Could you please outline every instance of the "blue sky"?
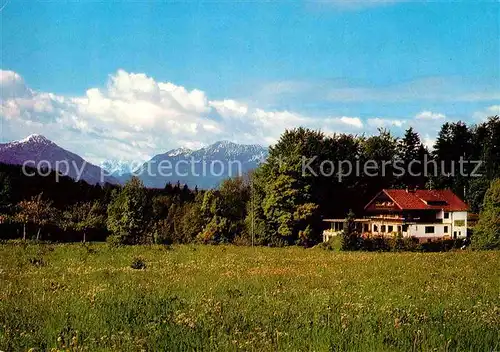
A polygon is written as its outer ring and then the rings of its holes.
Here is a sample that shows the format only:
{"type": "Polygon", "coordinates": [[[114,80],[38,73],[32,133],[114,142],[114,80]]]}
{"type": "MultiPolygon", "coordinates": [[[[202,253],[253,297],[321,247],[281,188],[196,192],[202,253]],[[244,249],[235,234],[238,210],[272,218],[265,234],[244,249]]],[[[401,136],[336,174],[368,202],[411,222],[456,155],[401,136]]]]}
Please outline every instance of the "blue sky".
{"type": "Polygon", "coordinates": [[[272,143],[284,129],[300,124],[330,132],[373,133],[377,127],[389,127],[396,135],[412,124],[430,143],[442,122],[461,119],[473,124],[498,111],[500,103],[500,6],[497,2],[415,2],[379,0],[354,3],[340,0],[317,2],[249,2],[72,1],[35,2],[20,0],[10,0],[1,12],[2,123],[0,141],[22,138],[28,132],[43,133],[60,144],[97,162],[108,157],[98,148],[87,147],[90,142],[107,143],[109,158],[141,158],[182,145],[194,147],[224,138],[246,143],[272,143]]]}

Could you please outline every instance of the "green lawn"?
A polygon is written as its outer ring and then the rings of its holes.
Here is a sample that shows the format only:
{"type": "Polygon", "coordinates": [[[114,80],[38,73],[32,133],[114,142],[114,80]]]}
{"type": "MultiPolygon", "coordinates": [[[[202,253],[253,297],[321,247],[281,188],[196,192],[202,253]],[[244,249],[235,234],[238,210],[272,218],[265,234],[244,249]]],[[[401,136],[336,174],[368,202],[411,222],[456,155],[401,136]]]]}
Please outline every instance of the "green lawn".
{"type": "Polygon", "coordinates": [[[500,350],[500,252],[396,253],[342,253],[313,249],[291,248],[257,248],[226,246],[145,246],[109,248],[105,245],[28,245],[2,244],[0,248],[0,351],[68,349],[93,351],[104,350],[122,351],[193,350],[247,350],[318,351],[341,350],[378,351],[425,351],[434,350],[491,351],[500,350]],[[130,267],[135,257],[142,257],[147,268],[138,271],[130,267]]]}

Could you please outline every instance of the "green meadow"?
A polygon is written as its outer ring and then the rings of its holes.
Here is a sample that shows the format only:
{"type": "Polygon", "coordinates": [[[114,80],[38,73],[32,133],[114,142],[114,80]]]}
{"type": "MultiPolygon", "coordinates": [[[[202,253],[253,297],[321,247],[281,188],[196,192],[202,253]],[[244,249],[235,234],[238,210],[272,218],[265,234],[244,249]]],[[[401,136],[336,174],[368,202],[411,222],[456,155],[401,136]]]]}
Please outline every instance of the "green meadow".
{"type": "Polygon", "coordinates": [[[104,244],[25,244],[17,242],[0,245],[0,351],[160,351],[206,350],[229,351],[245,350],[264,351],[491,351],[500,350],[500,251],[461,251],[441,253],[387,253],[337,252],[318,249],[188,245],[176,246],[136,246],[112,248],[104,244]]]}

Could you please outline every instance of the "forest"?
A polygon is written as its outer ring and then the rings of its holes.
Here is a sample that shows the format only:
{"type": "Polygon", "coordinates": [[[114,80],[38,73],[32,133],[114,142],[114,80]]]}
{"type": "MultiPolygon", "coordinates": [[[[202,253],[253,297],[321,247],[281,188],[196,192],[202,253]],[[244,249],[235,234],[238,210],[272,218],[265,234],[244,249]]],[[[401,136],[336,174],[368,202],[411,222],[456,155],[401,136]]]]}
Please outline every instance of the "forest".
{"type": "Polygon", "coordinates": [[[442,125],[432,149],[427,148],[413,128],[408,128],[403,136],[398,138],[385,129],[372,136],[343,134],[326,135],[322,132],[299,127],[285,131],[276,144],[270,147],[267,161],[248,174],[223,181],[217,189],[201,190],[194,185],[168,184],[162,189],[147,189],[136,177],[123,186],[93,185],[63,177],[56,183],[56,177],[24,176],[20,166],[0,164],[0,239],[30,239],[65,242],[88,241],[106,241],[111,244],[186,243],[257,245],[277,246],[294,245],[312,246],[320,242],[324,217],[346,217],[348,213],[361,214],[365,204],[383,188],[450,188],[470,205],[471,212],[479,214],[479,221],[474,232],[478,248],[494,248],[499,246],[500,182],[500,117],[494,116],[476,125],[467,125],[462,122],[447,122],[442,125]],[[398,161],[407,170],[411,164],[412,175],[395,173],[394,164],[389,162],[385,172],[372,175],[349,173],[340,178],[336,176],[342,169],[322,175],[303,172],[304,159],[312,160],[311,169],[317,168],[327,159],[333,165],[351,163],[398,161]],[[479,169],[473,174],[474,165],[464,165],[464,172],[449,173],[461,160],[482,161],[479,169]],[[424,171],[424,160],[435,161],[424,171]]]}

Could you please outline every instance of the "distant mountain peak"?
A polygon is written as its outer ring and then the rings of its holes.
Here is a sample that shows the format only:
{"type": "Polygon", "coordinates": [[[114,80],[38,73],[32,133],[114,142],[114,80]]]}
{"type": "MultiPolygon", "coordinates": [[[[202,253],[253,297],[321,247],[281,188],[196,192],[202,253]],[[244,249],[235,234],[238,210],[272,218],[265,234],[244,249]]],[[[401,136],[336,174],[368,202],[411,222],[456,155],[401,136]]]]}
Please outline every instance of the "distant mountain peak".
{"type": "Polygon", "coordinates": [[[181,147],[181,148],[172,149],[166,153],[167,155],[172,157],[180,155],[187,154],[191,153],[193,151],[190,149],[185,147],[181,147]]]}
{"type": "MultiPolygon", "coordinates": [[[[156,155],[135,171],[147,187],[162,188],[168,182],[174,183],[178,181],[182,184],[195,185],[203,189],[216,187],[223,179],[236,176],[239,172],[244,173],[255,168],[267,158],[268,149],[256,144],[251,145],[239,144],[226,140],[222,140],[196,150],[185,148],[173,149],[161,154],[156,155]],[[167,171],[163,170],[167,165],[171,165],[167,171]],[[238,160],[239,164],[233,162],[238,160]]],[[[124,175],[123,180],[126,180],[133,175],[124,175]]]]}
{"type": "Polygon", "coordinates": [[[28,143],[45,144],[45,145],[49,144],[53,144],[53,142],[48,139],[44,136],[39,134],[32,134],[27,137],[21,140],[17,141],[17,143],[28,143]]]}
{"type": "Polygon", "coordinates": [[[83,180],[91,184],[104,183],[104,182],[117,183],[118,181],[106,173],[99,167],[87,162],[78,155],[64,149],[59,146],[42,135],[37,134],[33,134],[23,139],[4,144],[0,144],[0,163],[19,165],[24,165],[28,162],[29,166],[37,168],[43,163],[44,166],[61,174],[66,175],[76,180],[83,180]]]}
{"type": "Polygon", "coordinates": [[[132,172],[134,169],[140,165],[138,162],[127,160],[115,159],[106,160],[101,162],[99,166],[103,169],[107,171],[114,176],[120,176],[124,174],[132,172]]]}
{"type": "Polygon", "coordinates": [[[227,140],[220,140],[222,141],[218,141],[212,144],[212,145],[216,146],[214,145],[221,146],[230,146],[237,145],[237,144],[231,141],[227,140]]]}
{"type": "Polygon", "coordinates": [[[252,148],[263,148],[263,147],[257,144],[240,144],[227,140],[221,140],[200,149],[206,149],[204,150],[211,149],[217,149],[221,148],[226,149],[239,149],[237,150],[252,148]]]}
{"type": "Polygon", "coordinates": [[[210,156],[229,160],[235,158],[239,158],[243,155],[248,155],[251,157],[249,159],[257,160],[263,157],[267,156],[267,149],[257,144],[238,144],[227,140],[223,140],[214,143],[194,152],[198,154],[201,153],[210,156]]]}

